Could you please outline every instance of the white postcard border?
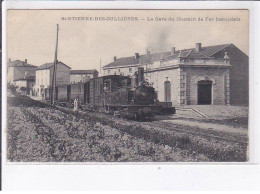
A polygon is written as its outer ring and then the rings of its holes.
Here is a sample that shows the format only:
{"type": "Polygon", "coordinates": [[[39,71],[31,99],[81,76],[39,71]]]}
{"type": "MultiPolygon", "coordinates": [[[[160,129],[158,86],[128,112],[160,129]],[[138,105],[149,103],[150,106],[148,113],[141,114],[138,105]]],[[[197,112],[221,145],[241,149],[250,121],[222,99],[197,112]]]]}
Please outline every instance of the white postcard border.
{"type": "MultiPolygon", "coordinates": [[[[6,137],[4,129],[2,135],[2,185],[4,190],[25,189],[39,189],[43,190],[48,189],[60,189],[64,190],[73,189],[79,190],[86,189],[94,190],[99,189],[105,189],[109,190],[114,189],[146,189],[150,190],[159,189],[191,190],[212,189],[238,189],[259,188],[258,181],[260,172],[259,161],[259,121],[258,116],[260,112],[259,107],[259,77],[260,70],[259,49],[259,30],[260,7],[259,2],[161,2],[132,2],[113,1],[111,2],[59,2],[19,1],[15,2],[11,1],[2,3],[3,9],[2,25],[3,33],[3,47],[2,51],[3,55],[2,64],[6,64],[7,60],[6,55],[6,10],[9,9],[249,9],[249,20],[250,32],[249,37],[250,83],[249,134],[250,138],[249,163],[221,164],[215,164],[205,165],[205,163],[199,164],[182,163],[174,164],[164,164],[160,163],[152,164],[140,164],[100,165],[39,165],[23,164],[15,165],[6,163],[6,137]]],[[[6,90],[6,66],[2,65],[2,129],[6,128],[6,90]]]]}

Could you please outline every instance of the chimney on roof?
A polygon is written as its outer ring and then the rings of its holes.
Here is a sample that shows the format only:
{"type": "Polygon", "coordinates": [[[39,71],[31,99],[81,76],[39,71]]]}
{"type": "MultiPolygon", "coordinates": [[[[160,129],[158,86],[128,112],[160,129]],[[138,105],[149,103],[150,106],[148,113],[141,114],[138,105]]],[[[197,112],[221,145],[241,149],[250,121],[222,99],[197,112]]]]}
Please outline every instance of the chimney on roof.
{"type": "Polygon", "coordinates": [[[25,63],[27,64],[27,59],[25,59],[25,63]]]}
{"type": "Polygon", "coordinates": [[[139,57],[139,53],[135,53],[135,59],[138,59],[139,57]]]}
{"type": "Polygon", "coordinates": [[[171,50],[171,55],[176,54],[175,47],[172,47],[171,50]]]}
{"type": "Polygon", "coordinates": [[[117,59],[116,55],[115,57],[114,55],[114,61],[118,60],[117,59]]]}
{"type": "Polygon", "coordinates": [[[9,58],[9,63],[11,63],[11,58],[9,58]]]}
{"type": "Polygon", "coordinates": [[[201,50],[201,43],[196,43],[196,47],[195,50],[196,52],[200,52],[201,50]]]}

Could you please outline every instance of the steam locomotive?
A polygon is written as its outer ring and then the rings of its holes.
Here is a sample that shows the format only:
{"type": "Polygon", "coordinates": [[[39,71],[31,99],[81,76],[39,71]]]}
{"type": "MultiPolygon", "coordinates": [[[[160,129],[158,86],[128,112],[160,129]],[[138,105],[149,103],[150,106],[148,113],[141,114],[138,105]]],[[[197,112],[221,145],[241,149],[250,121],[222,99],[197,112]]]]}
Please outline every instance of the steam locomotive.
{"type": "MultiPolygon", "coordinates": [[[[159,114],[175,114],[175,109],[171,103],[163,103],[158,101],[156,91],[148,82],[144,81],[144,68],[138,68],[138,71],[133,78],[127,76],[117,75],[109,75],[91,79],[85,83],[79,83],[67,85],[60,85],[55,87],[55,99],[57,100],[57,104],[65,106],[72,106],[75,98],[78,98],[82,109],[90,109],[98,111],[102,111],[119,115],[123,117],[139,119],[140,118],[151,118],[159,114]]],[[[44,97],[46,101],[50,100],[52,93],[51,88],[46,88],[44,97]]]]}

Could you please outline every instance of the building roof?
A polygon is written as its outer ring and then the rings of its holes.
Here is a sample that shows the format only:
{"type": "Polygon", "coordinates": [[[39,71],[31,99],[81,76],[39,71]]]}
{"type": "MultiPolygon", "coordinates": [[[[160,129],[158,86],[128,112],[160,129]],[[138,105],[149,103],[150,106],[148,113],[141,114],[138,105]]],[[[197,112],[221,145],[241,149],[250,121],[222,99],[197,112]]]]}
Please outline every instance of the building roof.
{"type": "MultiPolygon", "coordinates": [[[[42,65],[41,65],[36,68],[36,70],[40,70],[47,69],[51,68],[54,64],[55,63],[46,63],[42,65]]],[[[61,64],[69,68],[70,70],[71,68],[70,67],[63,63],[63,62],[60,61],[56,64],[61,64]]]]}
{"type": "MultiPolygon", "coordinates": [[[[115,61],[108,64],[103,67],[116,67],[124,65],[129,65],[134,64],[132,65],[143,63],[145,63],[148,59],[147,55],[141,55],[137,58],[135,58],[135,56],[126,57],[120,58],[115,61]]],[[[161,52],[159,53],[151,53],[150,56],[150,60],[153,61],[159,60],[162,57],[166,57],[164,56],[170,55],[171,52],[161,52]]]]}
{"type": "Polygon", "coordinates": [[[96,72],[99,72],[95,69],[91,70],[71,70],[70,73],[73,74],[92,74],[96,72]]]}
{"type": "Polygon", "coordinates": [[[24,80],[35,80],[36,77],[35,72],[35,71],[27,71],[27,72],[24,77],[17,79],[13,80],[15,81],[24,80]]]}
{"type": "MultiPolygon", "coordinates": [[[[224,44],[220,45],[210,46],[205,47],[201,47],[201,49],[199,52],[195,51],[195,48],[181,50],[177,50],[172,56],[170,51],[167,52],[153,53],[150,54],[150,61],[157,61],[161,59],[166,60],[168,60],[180,57],[185,58],[210,58],[215,54],[225,48],[232,44],[224,44]]],[[[112,68],[116,67],[140,64],[144,63],[148,61],[148,59],[147,55],[140,55],[136,60],[135,56],[127,57],[120,58],[115,61],[108,64],[103,67],[104,68],[112,68]]]]}
{"type": "Polygon", "coordinates": [[[15,60],[15,61],[8,62],[8,67],[36,67],[36,66],[26,63],[23,61],[19,60],[15,60]]]}

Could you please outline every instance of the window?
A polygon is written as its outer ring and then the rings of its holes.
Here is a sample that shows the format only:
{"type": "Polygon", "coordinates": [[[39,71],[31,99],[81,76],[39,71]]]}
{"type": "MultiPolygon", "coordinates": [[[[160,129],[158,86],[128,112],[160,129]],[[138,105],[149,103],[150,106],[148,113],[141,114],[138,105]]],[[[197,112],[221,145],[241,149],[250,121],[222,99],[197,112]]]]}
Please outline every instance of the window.
{"type": "Polygon", "coordinates": [[[185,99],[182,99],[181,102],[181,104],[185,104],[185,99]]]}
{"type": "Polygon", "coordinates": [[[108,70],[108,74],[110,74],[110,70],[108,70]]]}
{"type": "Polygon", "coordinates": [[[185,83],[181,83],[181,88],[185,88],[185,83]]]}
{"type": "Polygon", "coordinates": [[[120,69],[117,70],[120,72],[120,69]]]}
{"type": "Polygon", "coordinates": [[[185,96],[185,91],[181,91],[181,96],[185,96]]]}
{"type": "Polygon", "coordinates": [[[129,68],[129,73],[133,72],[132,71],[132,68],[129,68]]]}
{"type": "Polygon", "coordinates": [[[181,80],[185,80],[185,75],[181,75],[180,79],[181,77],[181,80]]]}

